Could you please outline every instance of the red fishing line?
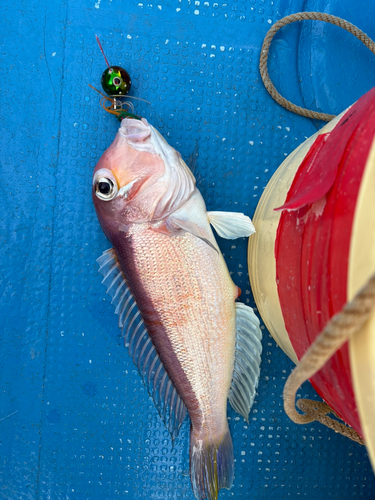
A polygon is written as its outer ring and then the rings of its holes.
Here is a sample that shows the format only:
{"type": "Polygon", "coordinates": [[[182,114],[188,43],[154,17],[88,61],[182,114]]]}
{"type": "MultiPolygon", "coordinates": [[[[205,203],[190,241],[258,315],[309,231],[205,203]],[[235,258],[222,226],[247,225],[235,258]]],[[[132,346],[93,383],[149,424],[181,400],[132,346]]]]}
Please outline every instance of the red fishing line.
{"type": "Polygon", "coordinates": [[[102,53],[106,63],[109,69],[110,66],[106,57],[100,41],[97,35],[95,35],[96,40],[102,53]]]}

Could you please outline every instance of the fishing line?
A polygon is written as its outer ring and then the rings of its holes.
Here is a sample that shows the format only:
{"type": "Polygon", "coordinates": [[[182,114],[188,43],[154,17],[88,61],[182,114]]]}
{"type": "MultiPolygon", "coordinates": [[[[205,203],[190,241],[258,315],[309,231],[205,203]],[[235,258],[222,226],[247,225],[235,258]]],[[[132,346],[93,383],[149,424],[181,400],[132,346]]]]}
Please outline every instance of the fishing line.
{"type": "Polygon", "coordinates": [[[95,33],[95,37],[100,49],[102,53],[108,68],[110,67],[110,66],[106,57],[99,38],[95,33]]]}

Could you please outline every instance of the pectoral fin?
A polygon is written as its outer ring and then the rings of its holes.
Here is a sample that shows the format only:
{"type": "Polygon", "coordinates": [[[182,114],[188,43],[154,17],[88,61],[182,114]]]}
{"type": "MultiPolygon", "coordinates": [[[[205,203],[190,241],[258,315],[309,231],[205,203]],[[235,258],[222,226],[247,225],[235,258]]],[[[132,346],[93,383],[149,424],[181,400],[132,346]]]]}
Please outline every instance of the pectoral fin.
{"type": "Polygon", "coordinates": [[[227,239],[233,239],[250,236],[251,234],[255,233],[255,229],[250,218],[242,213],[224,212],[216,211],[207,213],[209,221],[219,235],[220,236],[227,239]]]}
{"type": "Polygon", "coordinates": [[[259,377],[262,347],[261,341],[262,335],[259,325],[259,321],[254,312],[253,309],[237,301],[236,306],[236,345],[234,369],[231,387],[229,395],[229,401],[233,409],[248,420],[249,412],[254,400],[259,377]]]}

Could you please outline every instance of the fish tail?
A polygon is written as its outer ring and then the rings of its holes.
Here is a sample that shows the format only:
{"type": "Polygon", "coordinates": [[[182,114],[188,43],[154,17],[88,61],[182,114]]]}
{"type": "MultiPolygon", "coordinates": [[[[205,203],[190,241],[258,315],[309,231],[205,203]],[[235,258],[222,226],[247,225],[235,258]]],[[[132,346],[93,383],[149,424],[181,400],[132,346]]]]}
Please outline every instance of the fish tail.
{"type": "Polygon", "coordinates": [[[199,500],[207,499],[210,500],[217,500],[220,489],[224,488],[230,489],[233,483],[234,471],[234,464],[233,445],[228,426],[225,432],[218,438],[214,439],[205,433],[191,429],[190,438],[190,473],[192,486],[195,497],[199,500]]]}

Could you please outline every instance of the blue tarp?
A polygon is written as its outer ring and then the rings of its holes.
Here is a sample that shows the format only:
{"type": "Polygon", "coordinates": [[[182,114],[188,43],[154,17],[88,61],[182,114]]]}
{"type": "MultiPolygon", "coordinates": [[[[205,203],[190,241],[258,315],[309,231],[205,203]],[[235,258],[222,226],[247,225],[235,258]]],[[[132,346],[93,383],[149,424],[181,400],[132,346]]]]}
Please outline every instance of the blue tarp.
{"type": "MultiPolygon", "coordinates": [[[[265,186],[284,158],[323,124],[291,114],[275,103],[264,89],[258,70],[260,48],[267,29],[281,17],[299,11],[323,11],[346,18],[374,38],[375,4],[361,0],[207,0],[80,0],[2,0],[0,8],[1,86],[1,216],[0,445],[0,498],[48,500],[193,499],[189,476],[189,423],[186,419],[174,447],[121,340],[115,318],[94,260],[109,246],[99,227],[91,200],[91,175],[95,164],[114,136],[119,123],[100,108],[99,97],[87,84],[100,87],[100,76],[106,65],[94,38],[98,34],[109,62],[127,68],[133,80],[132,95],[146,99],[152,104],[137,102],[136,111],[147,118],[186,159],[198,143],[199,153],[195,174],[209,209],[240,211],[252,216],[265,186]]],[[[365,448],[315,423],[301,427],[291,422],[283,411],[282,388],[293,365],[264,328],[262,369],[258,393],[248,424],[229,407],[228,413],[235,451],[235,487],[220,494],[222,499],[374,499],[375,480],[365,448]]],[[[339,113],[374,85],[375,58],[356,38],[339,28],[314,21],[285,27],[272,44],[269,69],[278,89],[293,102],[329,113],[339,113]]],[[[218,240],[244,303],[254,304],[247,276],[246,239],[232,242],[218,240]]],[[[318,398],[308,382],[299,392],[301,396],[318,398]]]]}

